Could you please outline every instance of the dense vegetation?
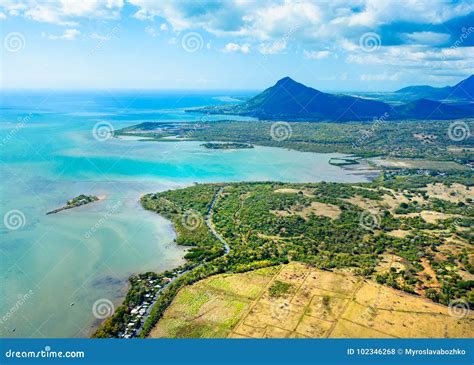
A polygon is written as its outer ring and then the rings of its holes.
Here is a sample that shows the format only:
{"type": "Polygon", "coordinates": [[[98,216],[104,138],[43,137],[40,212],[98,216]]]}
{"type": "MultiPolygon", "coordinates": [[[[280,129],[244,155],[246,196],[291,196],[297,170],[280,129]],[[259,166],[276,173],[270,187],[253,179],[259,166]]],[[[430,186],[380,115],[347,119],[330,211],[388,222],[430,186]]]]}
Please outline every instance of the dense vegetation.
{"type": "MultiPolygon", "coordinates": [[[[177,243],[192,246],[187,256],[190,267],[164,289],[139,335],[146,336],[159,319],[180,288],[214,274],[225,272],[240,272],[291,261],[301,261],[326,270],[345,268],[355,273],[400,290],[424,296],[446,305],[458,298],[474,307],[474,282],[467,278],[474,273],[473,229],[474,217],[472,197],[468,197],[457,203],[428,195],[425,186],[438,181],[449,185],[456,182],[471,186],[473,182],[471,171],[437,176],[416,175],[398,176],[384,174],[374,182],[361,184],[319,183],[296,184],[286,183],[240,183],[196,185],[188,188],[146,195],[142,199],[143,206],[172,220],[178,234],[177,243]],[[221,244],[204,222],[218,190],[221,194],[213,209],[212,221],[215,228],[230,246],[230,253],[225,255],[221,244]],[[388,254],[395,255],[403,262],[403,268],[391,267],[387,270],[380,270],[381,257],[388,254]],[[418,215],[422,210],[442,214],[444,218],[430,223],[418,215]],[[196,224],[190,224],[186,217],[191,211],[196,224]],[[331,216],[324,213],[325,207],[338,214],[331,216]],[[391,235],[396,230],[407,232],[404,236],[391,235]],[[369,205],[368,209],[356,204],[357,200],[369,205]],[[391,207],[386,204],[387,199],[396,203],[391,207]]],[[[115,316],[105,322],[97,335],[101,337],[114,337],[123,322],[128,320],[126,313],[119,308],[115,316]]],[[[290,288],[277,285],[269,289],[271,294],[277,297],[285,294],[290,288]]],[[[131,301],[130,296],[139,296],[140,291],[134,289],[125,301],[125,312],[134,306],[137,301],[131,301]]]]}
{"type": "Polygon", "coordinates": [[[177,235],[176,243],[185,246],[192,246],[184,258],[192,262],[199,262],[212,259],[222,255],[223,251],[222,245],[209,230],[204,221],[210,207],[211,202],[219,187],[216,183],[215,185],[198,185],[192,189],[188,190],[173,190],[162,193],[145,195],[141,200],[142,204],[145,209],[152,210],[164,216],[172,221],[177,235]]]}
{"type": "MultiPolygon", "coordinates": [[[[198,110],[204,113],[213,114],[241,115],[270,120],[315,121],[328,121],[338,122],[350,120],[369,120],[386,114],[391,120],[412,119],[426,120],[441,119],[451,119],[474,116],[474,110],[472,106],[472,93],[474,89],[474,74],[453,88],[453,93],[447,92],[453,99],[459,99],[454,103],[445,103],[442,99],[434,100],[417,97],[412,87],[411,94],[415,96],[414,100],[404,104],[403,98],[396,98],[393,104],[371,98],[361,98],[350,95],[325,93],[299,83],[288,77],[279,80],[276,84],[245,102],[233,105],[229,104],[205,107],[198,110]],[[463,93],[458,92],[463,89],[463,93]]],[[[406,94],[394,94],[402,96],[406,94]]]]}
{"type": "Polygon", "coordinates": [[[46,213],[47,215],[54,214],[67,209],[71,209],[77,207],[94,202],[100,200],[97,196],[81,194],[80,195],[74,198],[67,201],[66,205],[60,208],[50,211],[46,213]]]}
{"type": "Polygon", "coordinates": [[[208,149],[249,149],[254,148],[254,146],[250,144],[244,143],[215,143],[209,142],[202,145],[202,146],[208,149]]]}
{"type": "MultiPolygon", "coordinates": [[[[281,131],[286,137],[281,140],[273,135],[271,131],[273,123],[269,121],[221,121],[175,124],[165,123],[144,123],[117,131],[116,135],[129,135],[149,137],[160,140],[165,137],[175,136],[192,140],[249,143],[260,145],[289,148],[301,151],[316,152],[332,152],[351,153],[364,157],[381,156],[454,161],[464,164],[474,161],[474,153],[471,140],[468,136],[458,141],[453,141],[449,136],[450,126],[454,121],[432,121],[428,123],[421,121],[387,121],[382,119],[371,122],[323,123],[297,122],[281,126],[281,131]]],[[[470,131],[474,131],[474,120],[463,120],[458,123],[466,123],[470,131]]]]}

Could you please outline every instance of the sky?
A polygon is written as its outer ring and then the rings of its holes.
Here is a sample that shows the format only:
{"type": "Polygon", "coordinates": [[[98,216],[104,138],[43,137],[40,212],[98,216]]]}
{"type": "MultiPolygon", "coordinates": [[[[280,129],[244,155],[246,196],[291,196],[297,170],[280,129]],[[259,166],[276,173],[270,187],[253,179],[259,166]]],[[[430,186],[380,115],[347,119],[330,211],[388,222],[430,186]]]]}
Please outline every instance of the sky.
{"type": "Polygon", "coordinates": [[[159,89],[260,90],[270,86],[283,77],[288,76],[309,86],[325,91],[392,91],[409,85],[426,84],[437,86],[452,85],[474,73],[474,1],[421,1],[415,0],[395,1],[373,0],[322,1],[262,0],[257,1],[231,0],[223,1],[153,0],[0,0],[1,88],[52,89],[159,89]]]}

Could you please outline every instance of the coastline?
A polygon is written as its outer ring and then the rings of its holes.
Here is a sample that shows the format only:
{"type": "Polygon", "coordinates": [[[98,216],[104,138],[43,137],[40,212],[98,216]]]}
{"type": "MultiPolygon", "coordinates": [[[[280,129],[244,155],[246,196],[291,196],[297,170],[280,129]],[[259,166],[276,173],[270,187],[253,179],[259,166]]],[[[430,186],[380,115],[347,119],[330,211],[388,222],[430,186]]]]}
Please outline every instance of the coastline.
{"type": "MultiPolygon", "coordinates": [[[[163,291],[177,279],[195,269],[202,267],[205,263],[194,264],[184,258],[185,254],[182,255],[183,263],[170,269],[165,271],[174,273],[174,275],[168,283],[157,291],[153,297],[153,301],[147,307],[143,322],[138,329],[141,330],[152,312],[154,307],[158,302],[163,291]]],[[[367,180],[372,181],[378,177],[382,170],[375,169],[369,165],[365,159],[359,159],[364,162],[361,164],[346,166],[337,166],[344,170],[353,171],[352,175],[364,176],[367,180]]],[[[222,242],[224,249],[224,253],[220,258],[225,257],[230,251],[229,245],[212,227],[212,210],[218,199],[218,195],[222,192],[222,187],[216,193],[212,201],[207,216],[206,214],[205,223],[213,235],[217,237],[222,242]]],[[[181,245],[175,242],[179,235],[174,222],[169,218],[157,212],[151,212],[170,222],[175,237],[172,244],[185,248],[190,247],[181,245]]],[[[118,306],[124,305],[125,299],[133,287],[133,283],[129,280],[135,276],[145,275],[145,273],[132,273],[127,281],[127,290],[124,297],[118,306]]],[[[95,337],[94,335],[101,327],[110,316],[98,324],[91,332],[91,337],[95,337]]],[[[196,185],[199,183],[191,183],[183,186],[174,188],[169,190],[177,190],[196,185]]],[[[141,193],[140,198],[138,202],[143,209],[147,210],[142,203],[142,198],[149,193],[141,193]]],[[[210,184],[220,185],[223,182],[211,182],[210,184]]],[[[137,330],[136,337],[141,337],[137,330]]]]}

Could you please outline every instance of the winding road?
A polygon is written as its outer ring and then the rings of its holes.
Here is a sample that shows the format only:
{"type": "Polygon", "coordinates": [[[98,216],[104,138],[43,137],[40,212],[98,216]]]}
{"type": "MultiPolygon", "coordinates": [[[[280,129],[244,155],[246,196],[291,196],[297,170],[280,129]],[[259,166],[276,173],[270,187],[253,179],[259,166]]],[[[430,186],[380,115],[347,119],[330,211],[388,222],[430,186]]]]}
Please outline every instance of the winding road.
{"type": "MultiPolygon", "coordinates": [[[[216,230],[212,222],[213,210],[218,199],[218,198],[223,190],[222,186],[214,195],[212,201],[205,219],[206,224],[214,236],[223,244],[224,250],[224,256],[228,255],[230,251],[230,248],[227,242],[216,230]]],[[[136,334],[139,334],[144,324],[148,318],[151,313],[152,309],[156,303],[163,291],[174,281],[178,278],[191,271],[203,265],[201,262],[200,264],[182,272],[172,278],[172,280],[163,286],[156,294],[144,315],[140,327],[136,330],[136,334]]]]}
{"type": "Polygon", "coordinates": [[[215,237],[223,244],[225,252],[224,255],[225,256],[230,252],[230,248],[228,244],[224,239],[215,229],[213,224],[212,221],[213,210],[219,196],[223,190],[222,186],[215,194],[213,198],[212,202],[209,208],[208,213],[205,220],[206,224],[215,237]]]}

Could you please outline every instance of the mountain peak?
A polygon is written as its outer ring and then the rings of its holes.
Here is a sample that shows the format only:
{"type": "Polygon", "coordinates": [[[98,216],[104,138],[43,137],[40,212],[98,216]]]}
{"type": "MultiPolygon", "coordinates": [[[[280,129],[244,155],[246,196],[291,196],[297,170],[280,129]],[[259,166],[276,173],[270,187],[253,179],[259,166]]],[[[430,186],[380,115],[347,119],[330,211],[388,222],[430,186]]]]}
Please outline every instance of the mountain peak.
{"type": "Polygon", "coordinates": [[[474,89],[474,75],[471,75],[453,86],[437,87],[427,86],[423,85],[406,87],[395,92],[410,95],[417,98],[424,98],[432,100],[459,99],[473,101],[474,89]]]}
{"type": "MultiPolygon", "coordinates": [[[[279,80],[272,86],[250,99],[237,105],[228,105],[203,108],[201,112],[216,114],[241,115],[256,117],[263,120],[312,121],[328,121],[339,122],[355,120],[371,120],[378,118],[386,113],[390,113],[390,119],[420,119],[424,120],[443,119],[451,119],[469,117],[474,116],[474,107],[469,105],[454,106],[443,103],[436,99],[430,98],[429,94],[435,91],[444,96],[447,92],[455,91],[453,87],[435,88],[428,86],[422,86],[414,87],[413,94],[419,97],[409,103],[393,106],[381,101],[356,97],[349,95],[325,93],[297,82],[287,76],[279,80]]],[[[459,89],[459,94],[465,99],[469,98],[471,88],[464,84],[459,89]],[[460,94],[466,89],[465,95],[460,94]]],[[[465,80],[466,83],[474,79],[472,76],[465,80]]]]}
{"type": "Polygon", "coordinates": [[[453,87],[455,87],[459,85],[468,84],[473,84],[474,82],[474,75],[470,75],[470,76],[460,82],[456,85],[453,87]]]}
{"type": "Polygon", "coordinates": [[[277,81],[275,85],[276,86],[292,84],[300,84],[288,76],[285,77],[277,81]]]}

